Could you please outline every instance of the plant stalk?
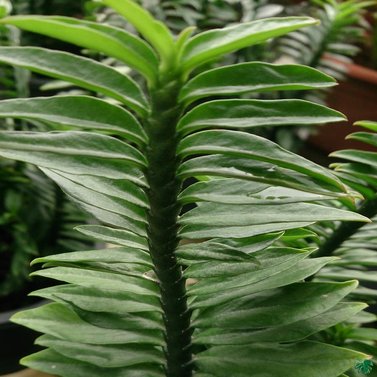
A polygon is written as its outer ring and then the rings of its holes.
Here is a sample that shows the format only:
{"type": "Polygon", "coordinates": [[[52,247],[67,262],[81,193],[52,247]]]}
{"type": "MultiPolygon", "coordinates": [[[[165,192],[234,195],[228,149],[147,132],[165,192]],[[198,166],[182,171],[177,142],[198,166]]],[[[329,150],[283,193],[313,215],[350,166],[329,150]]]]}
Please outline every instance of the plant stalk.
{"type": "Polygon", "coordinates": [[[176,132],[176,126],[182,109],[178,106],[177,98],[180,85],[178,80],[166,80],[151,92],[152,106],[152,112],[145,125],[146,130],[149,137],[149,144],[146,151],[148,162],[148,169],[146,173],[149,186],[148,192],[150,208],[148,221],[149,225],[148,230],[150,252],[155,268],[155,272],[159,281],[161,296],[161,303],[164,314],[165,334],[166,373],[166,377],[192,377],[190,362],[192,357],[191,346],[190,312],[188,308],[186,297],[185,279],[180,266],[175,255],[175,250],[179,242],[177,221],[181,206],[176,200],[182,184],[177,177],[176,172],[179,162],[176,152],[178,140],[176,132]]]}

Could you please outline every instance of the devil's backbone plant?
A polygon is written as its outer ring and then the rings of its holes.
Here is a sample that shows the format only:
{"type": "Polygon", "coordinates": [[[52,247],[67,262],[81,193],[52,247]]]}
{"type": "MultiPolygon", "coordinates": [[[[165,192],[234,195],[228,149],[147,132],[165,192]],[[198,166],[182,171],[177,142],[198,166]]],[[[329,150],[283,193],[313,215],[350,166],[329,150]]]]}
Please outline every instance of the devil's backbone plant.
{"type": "Polygon", "coordinates": [[[266,101],[234,98],[243,93],[317,88],[334,85],[331,78],[315,70],[301,66],[281,66],[252,62],[218,68],[195,75],[195,68],[231,52],[315,23],[314,19],[297,17],[266,19],[205,32],[191,37],[192,29],[185,30],[177,37],[131,0],[104,0],[104,4],[112,7],[127,19],[144,39],[114,27],[71,18],[27,16],[5,18],[1,22],[64,40],[118,59],[138,72],[145,80],[145,91],[119,71],[89,59],[62,52],[32,47],[0,49],[0,61],[71,82],[102,97],[74,96],[7,100],[0,103],[0,116],[34,120],[60,127],[62,131],[49,133],[0,132],[0,156],[36,164],[79,205],[98,219],[99,224],[79,226],[78,231],[115,247],[50,256],[38,259],[46,268],[34,274],[66,283],[33,293],[53,301],[42,307],[17,314],[14,321],[44,333],[37,342],[47,349],[23,359],[24,365],[60,376],[71,377],[191,377],[337,377],[370,356],[313,340],[312,335],[348,319],[365,308],[364,304],[344,299],[357,286],[356,282],[304,282],[330,261],[332,257],[308,258],[315,249],[286,247],[276,241],[300,239],[314,234],[304,228],[319,220],[369,221],[359,214],[322,205],[322,201],[337,199],[351,203],[352,196],[338,178],[329,171],[262,138],[245,132],[252,127],[265,125],[316,124],[344,119],[338,112],[301,100],[266,101]]]}

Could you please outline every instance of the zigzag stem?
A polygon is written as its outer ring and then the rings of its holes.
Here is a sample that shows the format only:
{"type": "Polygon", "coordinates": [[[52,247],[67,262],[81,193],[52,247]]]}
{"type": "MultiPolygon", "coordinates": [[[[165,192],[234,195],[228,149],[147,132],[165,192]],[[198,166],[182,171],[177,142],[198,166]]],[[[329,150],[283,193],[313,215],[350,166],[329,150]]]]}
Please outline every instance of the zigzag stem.
{"type": "Polygon", "coordinates": [[[152,113],[145,123],[145,127],[149,137],[149,143],[146,153],[149,165],[146,174],[149,185],[148,193],[150,204],[148,237],[149,241],[150,252],[155,268],[155,272],[160,282],[161,303],[164,314],[166,349],[166,377],[190,377],[192,373],[190,362],[192,357],[191,350],[190,313],[187,306],[185,282],[181,268],[176,259],[175,252],[179,240],[177,235],[178,227],[177,220],[181,207],[177,201],[177,197],[181,187],[181,182],[177,179],[176,172],[179,162],[176,152],[177,143],[176,126],[182,109],[178,106],[177,98],[180,85],[177,80],[165,80],[151,93],[152,107],[152,113]]]}
{"type": "MultiPolygon", "coordinates": [[[[369,223],[355,222],[342,222],[339,226],[323,244],[319,248],[315,255],[317,257],[332,256],[335,251],[346,241],[362,227],[369,223]]],[[[366,200],[363,204],[356,212],[369,218],[374,217],[377,213],[377,195],[372,198],[373,199],[366,200]]]]}

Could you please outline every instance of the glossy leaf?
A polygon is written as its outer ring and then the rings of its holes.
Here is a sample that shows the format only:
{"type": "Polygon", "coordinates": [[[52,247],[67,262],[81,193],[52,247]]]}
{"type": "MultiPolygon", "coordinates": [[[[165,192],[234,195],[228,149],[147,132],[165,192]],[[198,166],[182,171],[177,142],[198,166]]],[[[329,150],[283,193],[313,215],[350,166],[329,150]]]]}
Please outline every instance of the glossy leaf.
{"type": "Polygon", "coordinates": [[[120,29],[110,26],[72,18],[53,16],[15,16],[5,18],[0,20],[0,24],[6,24],[13,25],[22,29],[55,38],[103,53],[118,59],[133,68],[139,71],[151,81],[155,80],[157,65],[157,59],[150,47],[144,42],[130,33],[120,29]]]}
{"type": "Polygon", "coordinates": [[[203,201],[208,202],[212,202],[228,204],[279,204],[301,202],[305,202],[320,201],[332,199],[331,196],[322,195],[309,193],[282,187],[278,187],[260,183],[228,178],[229,179],[217,179],[204,182],[199,182],[192,185],[187,188],[180,194],[179,198],[182,203],[195,203],[203,201]]]}
{"type": "Polygon", "coordinates": [[[232,100],[218,100],[207,102],[196,107],[185,115],[180,121],[177,127],[180,132],[185,135],[201,129],[210,128],[249,129],[254,127],[267,126],[285,126],[310,125],[341,121],[345,119],[343,115],[335,110],[331,110],[323,106],[306,101],[300,100],[256,100],[234,99],[232,100]]]}
{"type": "Polygon", "coordinates": [[[248,158],[260,161],[265,161],[289,169],[294,170],[307,175],[331,185],[337,190],[342,189],[342,184],[331,174],[326,169],[292,153],[285,150],[276,144],[258,136],[242,132],[221,130],[213,130],[196,133],[183,139],[178,148],[179,155],[187,156],[195,154],[223,154],[232,157],[248,158]]]}
{"type": "Polygon", "coordinates": [[[147,143],[147,137],[140,124],[132,114],[118,106],[112,105],[102,100],[84,96],[59,96],[50,98],[48,97],[6,100],[2,102],[0,110],[0,118],[12,117],[18,119],[34,120],[64,126],[82,129],[101,131],[123,137],[140,145],[147,143]]]}
{"type": "Polygon", "coordinates": [[[184,49],[182,57],[182,66],[184,71],[189,72],[194,68],[202,64],[226,54],[252,45],[262,43],[271,38],[279,36],[303,27],[312,25],[316,23],[314,19],[302,17],[275,18],[259,20],[228,27],[221,29],[216,29],[201,33],[195,36],[189,40],[184,49]]]}
{"type": "Polygon", "coordinates": [[[281,90],[304,90],[330,87],[335,85],[335,81],[331,77],[316,70],[308,67],[296,65],[277,65],[259,62],[251,62],[221,67],[201,73],[189,81],[182,89],[180,93],[179,100],[187,104],[204,97],[238,95],[255,92],[260,93],[281,90]]]}
{"type": "Polygon", "coordinates": [[[127,76],[110,67],[87,58],[61,51],[57,51],[34,47],[0,47],[0,62],[27,69],[31,71],[71,83],[85,89],[93,91],[112,98],[123,103],[144,116],[148,112],[149,106],[145,97],[139,86],[127,76]]]}
{"type": "Polygon", "coordinates": [[[265,345],[257,344],[246,348],[243,346],[235,346],[231,347],[227,346],[213,347],[197,356],[197,363],[202,371],[210,373],[220,377],[228,377],[227,371],[232,370],[234,374],[240,377],[249,377],[251,369],[256,376],[270,375],[276,377],[286,377],[287,370],[296,377],[318,377],[319,372],[325,377],[337,376],[355,365],[356,361],[366,359],[366,355],[342,348],[313,342],[303,342],[298,344],[288,345],[265,345]]]}
{"type": "Polygon", "coordinates": [[[104,368],[93,365],[68,358],[52,350],[44,350],[22,359],[22,364],[34,369],[40,370],[46,373],[54,373],[59,369],[65,375],[73,377],[85,377],[89,376],[96,377],[103,377],[105,374],[110,377],[123,377],[125,374],[129,377],[143,377],[147,376],[154,377],[164,377],[163,371],[159,368],[148,366],[139,366],[124,368],[104,368]]]}
{"type": "Polygon", "coordinates": [[[34,133],[0,132],[0,152],[1,156],[35,164],[39,166],[74,174],[90,174],[101,177],[124,179],[128,177],[135,182],[143,185],[142,174],[136,167],[141,167],[146,165],[144,156],[136,149],[112,137],[92,133],[76,132],[71,131],[58,133],[34,133]]]}
{"type": "Polygon", "coordinates": [[[129,21],[140,33],[144,38],[150,42],[153,47],[157,50],[163,59],[164,63],[166,64],[173,59],[175,49],[173,37],[168,28],[161,22],[153,18],[150,13],[149,13],[132,0],[102,0],[103,3],[113,8],[129,21]]]}

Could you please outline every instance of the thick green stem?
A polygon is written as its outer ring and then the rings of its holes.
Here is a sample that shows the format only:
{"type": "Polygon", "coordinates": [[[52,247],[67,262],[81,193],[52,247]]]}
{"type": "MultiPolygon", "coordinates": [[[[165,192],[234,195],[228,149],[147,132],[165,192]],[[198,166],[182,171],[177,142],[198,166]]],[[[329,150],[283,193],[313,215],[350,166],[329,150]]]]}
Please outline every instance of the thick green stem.
{"type": "MultiPolygon", "coordinates": [[[[347,240],[361,228],[367,224],[362,222],[342,222],[341,224],[324,243],[319,249],[316,254],[316,257],[330,256],[347,240]]],[[[377,213],[377,195],[371,199],[365,201],[363,205],[358,209],[358,213],[367,217],[370,218],[374,217],[377,213]]]]}
{"type": "Polygon", "coordinates": [[[181,268],[174,253],[178,243],[178,227],[177,220],[181,207],[177,201],[177,197],[181,187],[181,183],[177,178],[176,172],[179,161],[176,154],[177,139],[176,126],[181,110],[177,103],[179,84],[176,80],[165,80],[165,82],[152,91],[152,113],[145,125],[149,138],[149,144],[146,152],[149,166],[146,174],[149,185],[148,193],[150,202],[149,223],[149,228],[148,232],[150,252],[155,266],[155,272],[159,280],[161,295],[161,303],[164,313],[166,349],[165,350],[167,362],[166,367],[166,377],[190,377],[192,373],[190,364],[191,358],[191,342],[190,313],[187,306],[185,282],[181,268]]]}

